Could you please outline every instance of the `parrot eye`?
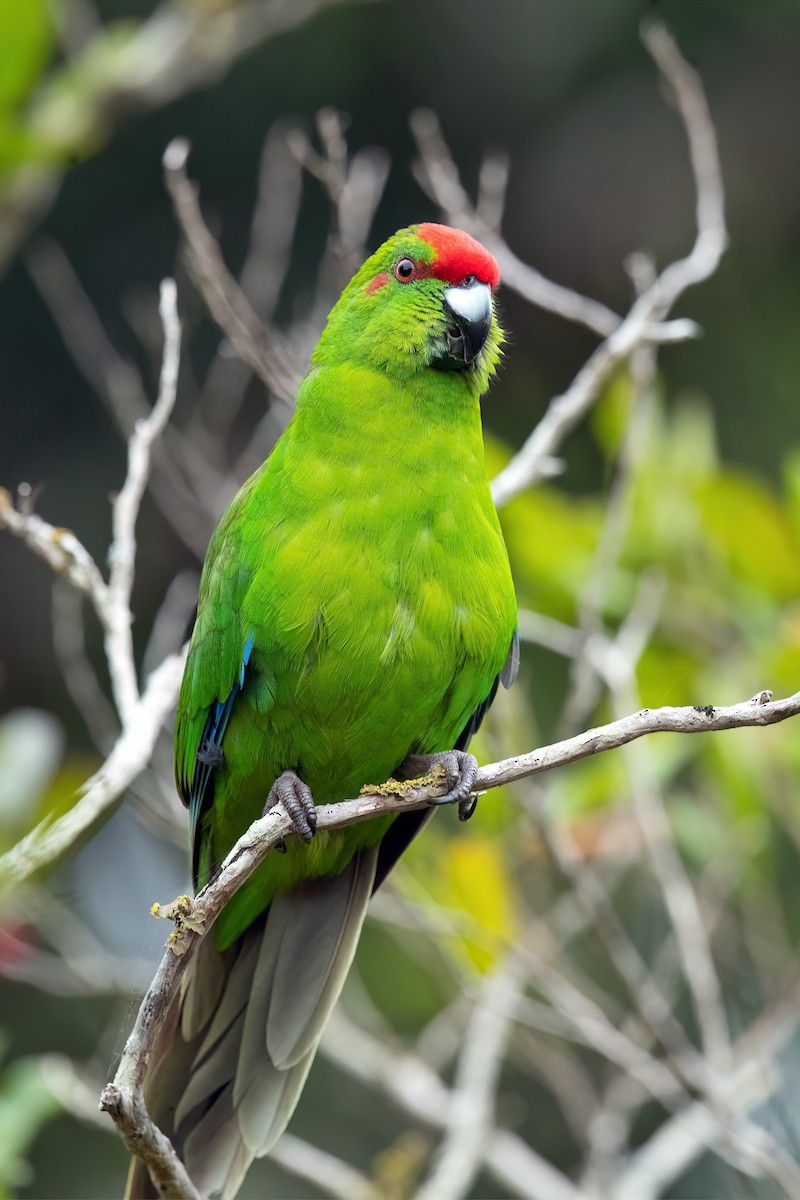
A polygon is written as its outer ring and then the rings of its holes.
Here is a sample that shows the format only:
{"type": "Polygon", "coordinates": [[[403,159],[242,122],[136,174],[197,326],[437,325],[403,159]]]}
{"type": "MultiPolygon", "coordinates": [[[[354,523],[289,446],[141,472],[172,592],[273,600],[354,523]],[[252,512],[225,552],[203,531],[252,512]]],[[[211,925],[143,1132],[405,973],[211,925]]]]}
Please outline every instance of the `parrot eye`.
{"type": "Polygon", "coordinates": [[[416,274],[416,264],[409,258],[402,258],[395,267],[395,277],[401,282],[407,282],[413,279],[416,274]]]}

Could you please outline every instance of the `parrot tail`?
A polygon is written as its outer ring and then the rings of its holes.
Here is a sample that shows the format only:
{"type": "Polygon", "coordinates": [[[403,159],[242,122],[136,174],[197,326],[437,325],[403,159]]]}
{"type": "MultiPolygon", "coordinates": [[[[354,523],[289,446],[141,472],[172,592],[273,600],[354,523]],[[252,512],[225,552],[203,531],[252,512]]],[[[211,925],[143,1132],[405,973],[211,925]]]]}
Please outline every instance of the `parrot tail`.
{"type": "MultiPolygon", "coordinates": [[[[309,881],[276,897],[268,908],[231,947],[220,953],[207,937],[190,967],[182,994],[172,1009],[154,1056],[146,1089],[148,1108],[156,1124],[168,1135],[197,1187],[207,1196],[219,1191],[223,1200],[234,1198],[254,1157],[266,1155],[286,1127],[298,1101],[327,1019],[340,993],[351,965],[375,879],[378,847],[359,850],[341,874],[309,881]]],[[[132,1161],[126,1193],[127,1200],[151,1200],[156,1194],[144,1163],[132,1161]]]]}

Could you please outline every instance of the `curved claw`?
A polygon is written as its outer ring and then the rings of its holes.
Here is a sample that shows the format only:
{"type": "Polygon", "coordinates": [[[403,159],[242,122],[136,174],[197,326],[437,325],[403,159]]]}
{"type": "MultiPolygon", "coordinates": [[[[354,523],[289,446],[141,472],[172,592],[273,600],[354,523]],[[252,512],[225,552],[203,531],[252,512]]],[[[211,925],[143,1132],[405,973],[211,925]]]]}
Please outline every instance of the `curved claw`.
{"type": "Polygon", "coordinates": [[[410,755],[402,765],[402,770],[410,777],[428,772],[435,766],[440,766],[444,769],[448,791],[444,796],[435,798],[430,801],[431,805],[439,805],[458,802],[460,820],[468,820],[474,812],[477,802],[477,796],[473,796],[472,792],[478,773],[478,764],[475,756],[463,751],[453,750],[429,755],[410,755]]]}
{"type": "Polygon", "coordinates": [[[458,803],[458,814],[460,822],[466,822],[472,817],[477,807],[479,796],[474,793],[469,795],[458,803]]]}
{"type": "Polygon", "coordinates": [[[293,822],[295,830],[304,841],[310,842],[316,830],[317,819],[316,808],[311,791],[295,772],[290,770],[284,772],[276,779],[271,788],[265,805],[265,812],[278,803],[282,804],[293,822]]]}

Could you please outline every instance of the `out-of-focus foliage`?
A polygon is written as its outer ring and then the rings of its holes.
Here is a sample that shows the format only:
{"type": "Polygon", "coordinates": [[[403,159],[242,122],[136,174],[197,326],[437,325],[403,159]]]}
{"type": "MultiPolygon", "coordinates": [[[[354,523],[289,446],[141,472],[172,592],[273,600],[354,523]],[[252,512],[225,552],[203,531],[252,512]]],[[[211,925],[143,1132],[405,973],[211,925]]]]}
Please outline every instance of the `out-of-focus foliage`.
{"type": "Polygon", "coordinates": [[[45,1083],[37,1060],[22,1058],[5,1067],[0,1066],[0,1196],[3,1200],[16,1194],[20,1186],[29,1181],[31,1173],[27,1158],[30,1147],[44,1121],[55,1115],[60,1106],[45,1083]]]}
{"type": "Polygon", "coordinates": [[[0,11],[0,178],[27,161],[35,161],[44,151],[44,144],[29,127],[20,110],[39,77],[48,58],[54,39],[54,31],[44,3],[36,0],[21,4],[5,4],[0,11]]]}

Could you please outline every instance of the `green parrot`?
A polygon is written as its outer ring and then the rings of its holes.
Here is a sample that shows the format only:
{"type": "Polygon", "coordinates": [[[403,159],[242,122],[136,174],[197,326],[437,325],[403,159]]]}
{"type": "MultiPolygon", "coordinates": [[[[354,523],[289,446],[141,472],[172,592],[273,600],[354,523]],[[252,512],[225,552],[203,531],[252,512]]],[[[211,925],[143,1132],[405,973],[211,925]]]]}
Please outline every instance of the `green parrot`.
{"type": "MultiPolygon", "coordinates": [[[[492,307],[499,269],[489,252],[464,232],[428,222],[399,231],[365,262],[334,306],[297,396],[296,413],[266,462],[242,487],[211,538],[200,585],[198,611],[178,705],[175,744],[176,780],[189,814],[195,887],[202,887],[252,821],[280,800],[299,834],[269,856],[225,908],[195,959],[153,1059],[147,1090],[151,1111],[203,1193],[234,1197],[253,1158],[268,1153],[294,1111],[323,1029],[350,967],[370,896],[433,810],[388,817],[315,834],[315,803],[336,803],[392,776],[413,778],[440,762],[463,820],[471,815],[477,762],[465,749],[502,683],[511,686],[519,659],[515,596],[508,559],[486,476],[479,401],[498,365],[503,337],[492,307]]],[[[139,1198],[155,1195],[143,1165],[133,1164],[128,1195],[139,1198]]]]}

